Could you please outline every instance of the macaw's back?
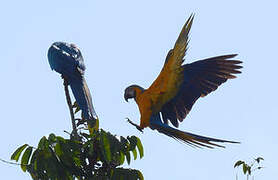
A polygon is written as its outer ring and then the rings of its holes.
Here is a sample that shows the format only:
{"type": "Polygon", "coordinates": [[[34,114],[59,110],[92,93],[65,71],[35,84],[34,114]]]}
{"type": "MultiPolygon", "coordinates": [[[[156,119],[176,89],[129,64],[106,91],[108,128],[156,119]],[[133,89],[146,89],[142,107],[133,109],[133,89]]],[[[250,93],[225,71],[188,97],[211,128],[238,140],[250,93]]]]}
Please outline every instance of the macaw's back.
{"type": "Polygon", "coordinates": [[[68,82],[71,88],[77,103],[82,111],[84,118],[89,119],[93,118],[97,120],[97,116],[93,107],[91,95],[88,87],[84,77],[85,67],[83,58],[81,52],[75,45],[62,42],[54,42],[48,51],[48,58],[51,69],[61,74],[68,82]]]}

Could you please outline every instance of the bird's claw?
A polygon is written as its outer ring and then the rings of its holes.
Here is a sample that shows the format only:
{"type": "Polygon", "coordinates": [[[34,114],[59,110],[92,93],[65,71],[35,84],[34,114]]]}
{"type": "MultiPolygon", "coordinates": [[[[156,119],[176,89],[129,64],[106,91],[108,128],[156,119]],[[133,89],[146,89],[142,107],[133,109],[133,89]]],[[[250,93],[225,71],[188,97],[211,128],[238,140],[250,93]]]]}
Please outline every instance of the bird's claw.
{"type": "Polygon", "coordinates": [[[125,119],[127,119],[127,123],[128,122],[132,125],[136,127],[142,134],[143,132],[143,128],[142,128],[138,125],[134,123],[128,118],[125,119]]]}

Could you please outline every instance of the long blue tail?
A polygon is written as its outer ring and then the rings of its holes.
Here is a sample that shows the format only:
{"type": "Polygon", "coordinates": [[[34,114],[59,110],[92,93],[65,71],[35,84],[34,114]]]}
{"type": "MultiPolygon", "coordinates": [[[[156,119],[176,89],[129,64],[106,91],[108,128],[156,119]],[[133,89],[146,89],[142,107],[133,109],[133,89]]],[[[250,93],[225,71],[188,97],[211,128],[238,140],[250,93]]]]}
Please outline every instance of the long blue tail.
{"type": "Polygon", "coordinates": [[[194,147],[205,147],[209,148],[220,147],[224,148],[226,147],[215,143],[213,142],[222,143],[240,143],[238,142],[225,140],[207,137],[198,135],[183,131],[181,131],[175,128],[173,128],[166,124],[162,123],[162,122],[159,115],[155,115],[151,117],[150,126],[153,129],[155,129],[161,133],[187,144],[194,147]]]}
{"type": "Polygon", "coordinates": [[[72,90],[72,91],[77,103],[82,111],[83,116],[87,119],[91,119],[92,118],[97,119],[97,116],[93,106],[92,101],[91,95],[89,89],[85,80],[83,76],[82,79],[83,80],[73,80],[69,79],[69,84],[72,90]]]}
{"type": "Polygon", "coordinates": [[[93,118],[94,119],[98,119],[95,111],[93,107],[91,95],[88,87],[84,77],[85,67],[84,61],[80,50],[73,44],[62,42],[56,42],[51,45],[48,51],[48,59],[51,69],[63,75],[63,77],[67,79],[77,103],[82,111],[83,117],[89,120],[93,118]]]}

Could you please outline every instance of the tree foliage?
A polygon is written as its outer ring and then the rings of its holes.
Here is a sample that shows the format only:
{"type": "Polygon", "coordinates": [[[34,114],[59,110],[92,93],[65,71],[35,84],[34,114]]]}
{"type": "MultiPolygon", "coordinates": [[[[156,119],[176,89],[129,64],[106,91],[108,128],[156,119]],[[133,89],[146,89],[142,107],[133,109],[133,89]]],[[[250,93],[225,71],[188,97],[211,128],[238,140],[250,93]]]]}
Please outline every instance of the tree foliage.
{"type": "Polygon", "coordinates": [[[81,139],[80,140],[66,139],[60,136],[56,136],[55,134],[51,134],[47,137],[42,137],[39,142],[37,148],[32,147],[27,144],[25,144],[20,147],[12,154],[11,159],[17,161],[21,161],[21,169],[30,173],[33,179],[62,179],[69,180],[77,178],[78,179],[143,179],[143,175],[140,171],[132,169],[125,169],[120,167],[125,161],[130,165],[131,158],[131,154],[133,155],[133,159],[136,160],[139,154],[140,159],[143,157],[143,148],[140,140],[137,136],[132,136],[125,138],[121,136],[119,139],[114,135],[101,129],[93,132],[95,133],[90,134],[82,132],[80,135],[81,139]]]}
{"type": "Polygon", "coordinates": [[[250,177],[254,171],[259,170],[263,168],[264,167],[260,166],[260,162],[264,160],[264,158],[260,157],[256,158],[250,163],[250,165],[244,161],[240,160],[239,160],[234,164],[234,168],[236,168],[242,166],[242,171],[247,178],[247,180],[249,179],[249,175],[250,177]]]}
{"type": "Polygon", "coordinates": [[[118,137],[102,129],[99,129],[99,119],[94,119],[93,123],[83,118],[79,119],[74,119],[74,113],[77,113],[80,109],[75,102],[72,106],[68,89],[68,84],[64,82],[67,100],[71,115],[73,126],[73,130],[69,138],[63,138],[52,133],[47,137],[42,137],[36,147],[25,144],[16,149],[10,158],[20,163],[21,168],[24,172],[28,172],[34,180],[44,180],[48,179],[53,180],[72,180],[76,179],[83,180],[144,180],[142,173],[139,170],[121,167],[126,161],[129,166],[132,157],[135,161],[138,157],[142,158],[144,154],[142,143],[138,137],[134,136],[127,136],[126,138],[122,136],[118,137]]]}

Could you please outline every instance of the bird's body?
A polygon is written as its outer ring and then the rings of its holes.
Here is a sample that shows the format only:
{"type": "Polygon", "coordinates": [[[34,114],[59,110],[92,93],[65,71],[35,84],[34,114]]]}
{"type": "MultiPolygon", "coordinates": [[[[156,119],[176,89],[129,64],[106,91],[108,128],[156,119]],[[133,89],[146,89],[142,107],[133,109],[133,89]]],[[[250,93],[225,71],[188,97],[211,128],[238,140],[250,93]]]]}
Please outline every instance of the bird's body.
{"type": "Polygon", "coordinates": [[[80,108],[85,119],[92,119],[92,118],[96,119],[96,115],[95,111],[93,107],[91,95],[88,87],[84,77],[85,67],[84,61],[82,55],[80,51],[74,44],[70,44],[62,42],[54,42],[48,51],[48,58],[51,69],[61,74],[68,82],[71,88],[76,101],[80,108]]]}
{"type": "Polygon", "coordinates": [[[215,90],[223,83],[230,79],[235,78],[234,74],[240,73],[239,69],[242,67],[238,65],[241,61],[228,59],[235,57],[235,54],[220,56],[197,61],[189,64],[183,64],[188,42],[188,36],[193,20],[193,16],[190,17],[185,24],[176,42],[174,48],[170,50],[167,56],[163,67],[158,77],[147,90],[137,85],[132,85],[125,89],[125,99],[134,98],[138,106],[141,115],[140,124],[140,129],[148,127],[155,129],[164,134],[192,145],[210,147],[219,145],[212,143],[209,141],[220,142],[233,142],[224,140],[217,139],[196,135],[178,130],[169,126],[167,121],[170,121],[176,128],[180,124],[187,115],[198,98],[203,97],[215,90]]]}

